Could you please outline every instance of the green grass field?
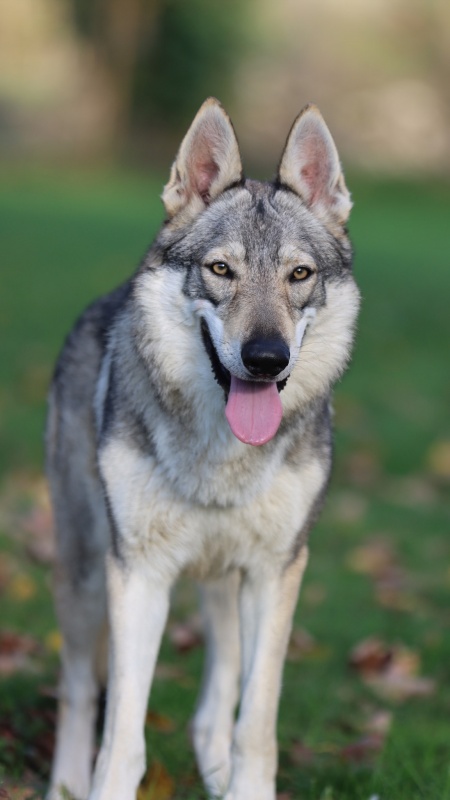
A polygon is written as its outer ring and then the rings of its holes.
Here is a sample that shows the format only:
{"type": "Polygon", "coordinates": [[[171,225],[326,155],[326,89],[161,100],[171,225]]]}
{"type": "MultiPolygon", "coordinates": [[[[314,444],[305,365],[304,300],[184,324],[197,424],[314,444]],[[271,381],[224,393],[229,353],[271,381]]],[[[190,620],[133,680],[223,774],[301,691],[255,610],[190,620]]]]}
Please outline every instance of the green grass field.
{"type": "MultiPolygon", "coordinates": [[[[443,183],[383,182],[359,178],[350,181],[355,204],[350,228],[356,251],[355,272],[364,298],[354,361],[336,393],[336,465],[329,501],[311,540],[311,560],[298,608],[295,634],[286,668],[279,724],[280,755],[279,790],[284,800],[450,800],[450,557],[448,488],[450,484],[449,255],[450,186],[443,183]],[[350,651],[365,638],[379,638],[351,668],[350,651]]],[[[1,287],[0,298],[0,596],[2,611],[0,630],[0,797],[43,797],[52,745],[58,642],[50,592],[50,567],[44,551],[48,538],[48,513],[41,478],[45,396],[54,358],[71,323],[89,299],[119,283],[135,267],[163,216],[158,197],[163,181],[132,175],[3,171],[0,192],[1,287]]],[[[163,643],[160,669],[152,692],[148,727],[150,773],[140,800],[203,798],[186,730],[199,683],[202,648],[194,645],[181,653],[170,633],[163,643]]],[[[195,597],[190,585],[182,583],[174,599],[172,622],[189,628],[195,597]]]]}

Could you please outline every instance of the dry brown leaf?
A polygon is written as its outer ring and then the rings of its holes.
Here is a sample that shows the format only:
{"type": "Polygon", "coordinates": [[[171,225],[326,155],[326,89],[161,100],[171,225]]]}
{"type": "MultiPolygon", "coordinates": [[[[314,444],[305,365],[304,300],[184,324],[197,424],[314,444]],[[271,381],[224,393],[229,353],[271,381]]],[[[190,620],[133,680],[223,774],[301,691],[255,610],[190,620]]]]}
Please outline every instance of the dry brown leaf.
{"type": "Polygon", "coordinates": [[[173,732],[176,728],[176,724],[172,719],[167,716],[152,710],[149,710],[146,716],[146,725],[160,732],[167,733],[173,732]]]}
{"type": "Polygon", "coordinates": [[[450,440],[442,440],[434,442],[428,451],[426,461],[431,474],[438,479],[446,482],[450,481],[450,440]]]}
{"type": "Polygon", "coordinates": [[[45,637],[44,641],[46,649],[52,653],[60,653],[62,645],[62,636],[59,630],[56,629],[49,632],[45,637]]]}
{"type": "Polygon", "coordinates": [[[393,716],[391,711],[384,709],[377,709],[368,716],[361,727],[362,731],[367,734],[377,734],[386,737],[390,730],[392,724],[393,716]]]}
{"type": "Polygon", "coordinates": [[[197,647],[201,646],[204,640],[201,619],[196,613],[183,622],[174,622],[169,625],[168,635],[171,642],[179,653],[186,653],[197,647]]]}
{"type": "Polygon", "coordinates": [[[378,537],[368,541],[364,544],[351,550],[348,554],[346,560],[346,564],[352,571],[374,577],[378,577],[383,575],[395,565],[395,554],[391,543],[382,537],[378,537]]]}
{"type": "Polygon", "coordinates": [[[277,800],[292,800],[292,796],[290,793],[286,792],[282,792],[277,794],[277,800]]]}
{"type": "Polygon", "coordinates": [[[369,637],[356,645],[351,652],[349,662],[352,668],[356,669],[363,677],[383,672],[392,660],[392,650],[383,642],[375,637],[369,637]]]}
{"type": "Polygon", "coordinates": [[[404,612],[414,612],[419,606],[419,598],[415,595],[403,590],[402,588],[398,588],[388,585],[380,584],[375,587],[375,598],[378,604],[383,607],[388,608],[392,610],[404,612]]]}
{"type": "Polygon", "coordinates": [[[29,657],[39,649],[39,643],[29,635],[19,633],[9,630],[0,630],[0,675],[5,676],[13,674],[17,671],[29,668],[30,664],[29,657]]]}
{"type": "Polygon", "coordinates": [[[376,537],[362,545],[351,550],[347,555],[346,564],[354,572],[367,575],[374,580],[375,599],[381,606],[398,611],[410,612],[417,609],[419,602],[418,595],[409,591],[410,580],[404,570],[399,567],[397,557],[391,542],[383,537],[376,537]]]}
{"type": "Polygon", "coordinates": [[[173,680],[181,683],[189,679],[185,670],[180,666],[164,662],[159,662],[156,666],[154,674],[155,679],[166,680],[173,680]]]}
{"type": "Polygon", "coordinates": [[[366,684],[383,699],[395,702],[402,702],[412,697],[427,696],[435,692],[435,682],[431,679],[418,676],[420,661],[419,655],[410,649],[398,644],[390,646],[375,638],[369,638],[358,644],[352,651],[350,658],[350,665],[357,670],[366,684]]]}
{"type": "Polygon", "coordinates": [[[23,602],[30,600],[36,593],[37,589],[36,584],[32,578],[25,573],[19,573],[10,582],[8,586],[8,595],[15,600],[23,602]]]}
{"type": "Polygon", "coordinates": [[[321,605],[325,601],[327,597],[327,590],[322,584],[318,583],[313,583],[305,586],[302,590],[302,602],[314,607],[321,605]]]}
{"type": "Polygon", "coordinates": [[[51,562],[54,556],[54,546],[51,507],[47,483],[43,475],[36,476],[24,473],[12,473],[2,484],[0,499],[0,522],[6,533],[13,538],[19,538],[24,541],[30,555],[33,559],[45,563],[51,562]]]}
{"type": "Polygon", "coordinates": [[[290,748],[289,753],[293,762],[301,766],[306,766],[311,764],[314,760],[316,756],[315,751],[310,747],[306,745],[300,741],[295,741],[290,748]]]}
{"type": "Polygon", "coordinates": [[[335,493],[330,503],[330,511],[333,518],[338,522],[347,524],[351,524],[359,522],[363,519],[366,514],[368,505],[367,500],[360,494],[350,491],[343,491],[335,493]]]}
{"type": "Polygon", "coordinates": [[[435,681],[431,679],[423,677],[403,676],[396,674],[391,674],[387,673],[386,675],[372,678],[367,681],[367,685],[382,698],[394,702],[402,702],[410,698],[417,697],[424,697],[429,696],[435,693],[436,687],[435,681]]]}
{"type": "Polygon", "coordinates": [[[9,584],[13,576],[17,570],[17,564],[9,555],[2,553],[0,561],[0,594],[7,590],[9,584]]]}
{"type": "Polygon", "coordinates": [[[371,761],[380,753],[383,747],[385,737],[380,734],[373,733],[365,736],[357,740],[346,745],[340,749],[339,755],[341,759],[348,763],[359,764],[364,762],[371,761]]]}
{"type": "Polygon", "coordinates": [[[175,789],[175,785],[174,781],[163,764],[158,761],[154,761],[148,770],[138,790],[137,796],[137,800],[169,800],[173,797],[175,789]]]}
{"type": "Polygon", "coordinates": [[[30,512],[21,522],[23,529],[27,535],[27,552],[32,559],[38,563],[46,565],[54,563],[56,555],[56,546],[54,537],[52,516],[50,508],[44,508],[36,506],[30,512]]]}
{"type": "Polygon", "coordinates": [[[432,484],[429,479],[421,475],[410,475],[395,479],[391,478],[383,494],[387,500],[394,504],[403,507],[415,509],[425,506],[433,506],[438,500],[438,494],[435,487],[432,484]]]}
{"type": "Polygon", "coordinates": [[[29,786],[27,786],[14,784],[0,789],[0,798],[6,800],[37,800],[38,796],[35,789],[29,786]]]}
{"type": "Polygon", "coordinates": [[[303,628],[293,628],[289,643],[287,657],[288,661],[315,660],[325,660],[330,656],[331,652],[330,648],[325,645],[318,644],[316,640],[312,637],[310,633],[303,628]]]}
{"type": "Polygon", "coordinates": [[[352,451],[347,457],[346,462],[347,473],[350,481],[356,486],[363,487],[371,487],[379,480],[381,472],[381,467],[379,458],[373,447],[364,449],[352,451]]]}

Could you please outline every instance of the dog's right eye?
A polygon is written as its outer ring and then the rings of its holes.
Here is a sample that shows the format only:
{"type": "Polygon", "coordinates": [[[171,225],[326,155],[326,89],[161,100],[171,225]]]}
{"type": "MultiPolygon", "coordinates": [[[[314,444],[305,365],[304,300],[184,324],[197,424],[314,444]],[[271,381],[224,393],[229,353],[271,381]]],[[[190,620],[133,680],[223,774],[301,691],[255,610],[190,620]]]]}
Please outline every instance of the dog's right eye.
{"type": "Polygon", "coordinates": [[[221,277],[231,277],[231,271],[228,266],[225,262],[215,262],[209,266],[211,270],[215,274],[221,277]]]}

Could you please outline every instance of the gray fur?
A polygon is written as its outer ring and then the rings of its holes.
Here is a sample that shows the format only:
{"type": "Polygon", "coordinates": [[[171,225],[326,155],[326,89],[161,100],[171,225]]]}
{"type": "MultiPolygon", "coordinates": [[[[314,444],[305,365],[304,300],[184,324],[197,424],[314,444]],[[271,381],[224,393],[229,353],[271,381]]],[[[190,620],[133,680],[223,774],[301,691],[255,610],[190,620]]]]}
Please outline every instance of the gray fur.
{"type": "MultiPolygon", "coordinates": [[[[47,467],[55,513],[58,543],[57,604],[65,641],[66,667],[80,645],[76,615],[90,614],[89,596],[97,612],[91,615],[89,638],[94,641],[104,620],[106,605],[104,556],[109,550],[118,555],[127,569],[132,569],[135,557],[117,515],[117,502],[102,460],[113,442],[122,443],[160,486],[159,504],[167,494],[168,519],[174,509],[198,509],[220,528],[225,513],[236,513],[267,493],[278,474],[298,475],[301,482],[313,467],[321,477],[317,479],[300,529],[294,530],[280,562],[280,572],[297,559],[323,503],[331,467],[330,393],[349,358],[358,298],[351,271],[351,247],[345,228],[330,216],[329,222],[287,184],[237,180],[234,185],[224,187],[213,199],[202,189],[200,212],[178,211],[166,222],[133,277],[124,286],[94,303],[80,318],[66,342],[58,362],[51,389],[47,431],[47,467]],[[242,344],[253,336],[279,336],[289,343],[292,360],[276,381],[287,381],[281,395],[286,409],[277,435],[261,448],[240,444],[233,436],[224,418],[226,388],[216,381],[200,328],[205,321],[223,367],[242,379],[251,379],[239,355],[242,344]],[[313,278],[297,284],[289,277],[298,260],[314,266],[313,278]],[[233,279],[216,277],[207,264],[221,258],[233,265],[233,279]],[[294,334],[307,309],[317,315],[297,348],[294,334]]],[[[185,558],[184,567],[203,577],[251,568],[242,554],[230,552],[220,564],[220,543],[211,541],[209,552],[185,558]]],[[[179,203],[175,185],[181,180],[178,167],[171,176],[171,203],[179,203]]],[[[153,547],[150,532],[141,531],[143,549],[153,547]]],[[[132,494],[134,485],[125,477],[124,492],[132,494]]]]}

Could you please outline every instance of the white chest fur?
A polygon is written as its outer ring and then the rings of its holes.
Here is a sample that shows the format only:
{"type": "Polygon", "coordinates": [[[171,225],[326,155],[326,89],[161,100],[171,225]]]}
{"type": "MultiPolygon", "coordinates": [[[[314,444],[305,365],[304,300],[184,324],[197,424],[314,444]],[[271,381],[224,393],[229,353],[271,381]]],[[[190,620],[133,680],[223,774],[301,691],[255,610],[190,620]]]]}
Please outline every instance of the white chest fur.
{"type": "MultiPolygon", "coordinates": [[[[184,569],[189,569],[202,576],[223,572],[232,567],[262,569],[264,564],[278,562],[285,565],[306,520],[312,504],[325,480],[326,470],[317,458],[295,472],[285,466],[278,469],[266,486],[260,489],[251,487],[245,504],[226,507],[213,504],[206,507],[192,501],[185,500],[179,495],[152,458],[143,456],[124,442],[117,439],[110,441],[102,451],[100,463],[103,474],[107,482],[113,513],[127,549],[143,551],[162,574],[175,576],[184,569]]],[[[224,478],[217,474],[216,479],[225,493],[224,478]]]]}

